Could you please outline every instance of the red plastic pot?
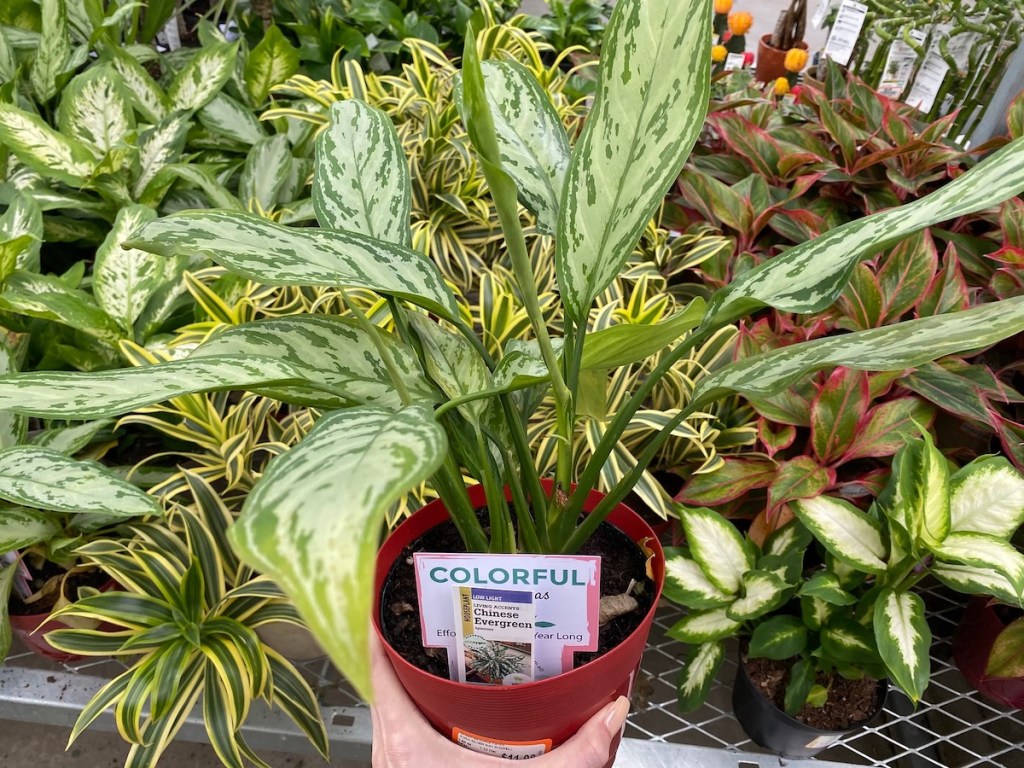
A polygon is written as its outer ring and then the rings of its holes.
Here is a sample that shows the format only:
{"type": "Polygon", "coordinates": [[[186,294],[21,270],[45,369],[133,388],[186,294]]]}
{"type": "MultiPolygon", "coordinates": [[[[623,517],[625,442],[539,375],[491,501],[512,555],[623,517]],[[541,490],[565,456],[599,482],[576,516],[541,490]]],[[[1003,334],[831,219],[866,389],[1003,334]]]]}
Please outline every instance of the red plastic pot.
{"type": "MultiPolygon", "coordinates": [[[[510,686],[482,686],[459,683],[437,677],[410,664],[384,641],[385,648],[401,682],[427,720],[440,732],[454,741],[480,739],[493,745],[544,745],[552,749],[574,735],[587,720],[620,695],[630,696],[664,581],[664,554],[649,526],[627,506],[618,505],[607,520],[635,542],[647,539],[646,545],[656,553],[652,561],[656,591],[651,607],[639,626],[622,643],[605,655],[569,672],[541,681],[510,686]]],[[[391,566],[407,545],[435,526],[448,520],[448,513],[441,502],[435,501],[424,507],[403,523],[385,542],[378,555],[376,577],[377,595],[373,618],[375,630],[384,639],[380,624],[380,595],[391,566]]],[[[478,508],[486,505],[483,488],[469,488],[471,502],[478,508]]],[[[601,501],[603,494],[592,491],[583,507],[588,513],[601,501]]],[[[619,743],[615,740],[608,765],[612,764],[619,743]]]]}
{"type": "Polygon", "coordinates": [[[988,699],[1003,706],[1024,709],[1024,678],[1004,678],[986,677],[985,671],[993,644],[1006,625],[999,617],[988,599],[976,596],[969,601],[963,617],[954,635],[953,644],[953,653],[956,664],[970,684],[988,699]]]}

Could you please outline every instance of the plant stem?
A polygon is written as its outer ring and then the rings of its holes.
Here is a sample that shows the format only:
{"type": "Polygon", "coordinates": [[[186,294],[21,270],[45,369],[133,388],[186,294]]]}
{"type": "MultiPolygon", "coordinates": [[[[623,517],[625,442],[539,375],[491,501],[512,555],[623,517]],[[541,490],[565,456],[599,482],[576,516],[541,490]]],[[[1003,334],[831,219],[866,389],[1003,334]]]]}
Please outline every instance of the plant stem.
{"type": "Polygon", "coordinates": [[[403,405],[407,406],[413,403],[412,397],[401,376],[390,350],[380,335],[380,331],[353,302],[343,287],[339,285],[338,289],[347,307],[370,338],[383,362],[393,385],[403,405]]]}
{"type": "MultiPolygon", "coordinates": [[[[512,497],[512,504],[515,509],[519,532],[523,540],[518,544],[527,551],[533,553],[541,553],[548,550],[542,548],[530,507],[520,483],[508,483],[512,497]]],[[[485,429],[485,433],[502,455],[502,459],[509,474],[514,465],[513,458],[500,440],[489,434],[485,429]]]]}
{"type": "Polygon", "coordinates": [[[489,552],[489,542],[471,504],[460,472],[450,452],[443,465],[433,477],[435,487],[442,499],[452,521],[470,552],[489,552]]]}
{"type": "Polygon", "coordinates": [[[483,433],[479,428],[475,428],[476,447],[481,466],[482,482],[487,500],[491,540],[489,549],[490,553],[515,553],[515,538],[509,508],[495,471],[483,433]]]}

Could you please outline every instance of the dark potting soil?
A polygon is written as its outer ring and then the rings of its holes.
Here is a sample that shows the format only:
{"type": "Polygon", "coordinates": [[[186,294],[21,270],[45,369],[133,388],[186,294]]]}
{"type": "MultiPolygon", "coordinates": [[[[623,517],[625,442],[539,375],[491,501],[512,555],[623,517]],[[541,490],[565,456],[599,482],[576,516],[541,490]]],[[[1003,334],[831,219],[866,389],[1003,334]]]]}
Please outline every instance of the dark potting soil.
{"type": "MultiPolygon", "coordinates": [[[[27,604],[22,601],[18,595],[12,592],[8,605],[9,614],[22,616],[50,613],[61,595],[56,590],[37,601],[27,604]]],[[[79,587],[91,587],[98,588],[106,584],[110,577],[100,570],[89,570],[73,574],[65,582],[65,593],[70,599],[76,597],[79,587]]],[[[32,576],[30,586],[34,593],[42,588],[49,579],[62,573],[63,569],[47,560],[40,569],[29,569],[32,576]]]]}
{"type": "MultiPolygon", "coordinates": [[[[806,706],[794,717],[806,725],[826,731],[842,731],[853,727],[870,719],[877,711],[879,704],[879,681],[872,679],[849,680],[838,674],[827,676],[819,672],[816,683],[828,687],[828,701],[824,707],[806,706]]],[[[745,668],[754,685],[779,709],[783,711],[785,690],[788,683],[791,660],[780,661],[759,658],[745,660],[745,668]]]]}
{"type": "MultiPolygon", "coordinates": [[[[410,663],[439,677],[449,679],[447,651],[442,648],[424,648],[421,641],[421,627],[412,554],[421,552],[465,553],[466,549],[453,523],[446,521],[411,543],[393,565],[384,586],[381,600],[382,626],[387,642],[410,663]]],[[[632,580],[642,585],[642,591],[632,593],[638,603],[638,609],[613,619],[600,627],[598,651],[593,652],[576,652],[574,667],[578,667],[603,655],[618,645],[638,627],[652,604],[655,584],[646,576],[646,559],[644,554],[626,535],[610,524],[604,523],[579,551],[580,555],[601,556],[601,597],[625,593],[632,580]]]]}

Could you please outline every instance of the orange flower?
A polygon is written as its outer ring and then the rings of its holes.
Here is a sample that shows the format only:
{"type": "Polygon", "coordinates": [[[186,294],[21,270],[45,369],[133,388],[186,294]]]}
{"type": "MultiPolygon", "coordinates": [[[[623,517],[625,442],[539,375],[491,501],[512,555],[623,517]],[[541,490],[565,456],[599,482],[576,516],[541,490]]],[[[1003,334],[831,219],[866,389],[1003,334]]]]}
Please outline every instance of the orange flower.
{"type": "Polygon", "coordinates": [[[744,35],[751,27],[753,23],[753,16],[748,12],[743,12],[729,13],[728,20],[729,31],[734,35],[744,35]]]}
{"type": "Polygon", "coordinates": [[[808,51],[798,48],[792,48],[786,54],[784,64],[785,69],[789,72],[796,73],[800,72],[808,62],[808,51]]]}
{"type": "Polygon", "coordinates": [[[731,10],[733,5],[732,0],[714,0],[714,12],[717,14],[728,14],[731,10]]]}
{"type": "Polygon", "coordinates": [[[723,45],[716,45],[712,47],[711,56],[713,62],[718,63],[725,61],[728,54],[727,48],[723,45]]]}
{"type": "Polygon", "coordinates": [[[774,94],[777,96],[782,96],[790,91],[790,85],[788,79],[785,77],[778,77],[774,84],[774,94]]]}

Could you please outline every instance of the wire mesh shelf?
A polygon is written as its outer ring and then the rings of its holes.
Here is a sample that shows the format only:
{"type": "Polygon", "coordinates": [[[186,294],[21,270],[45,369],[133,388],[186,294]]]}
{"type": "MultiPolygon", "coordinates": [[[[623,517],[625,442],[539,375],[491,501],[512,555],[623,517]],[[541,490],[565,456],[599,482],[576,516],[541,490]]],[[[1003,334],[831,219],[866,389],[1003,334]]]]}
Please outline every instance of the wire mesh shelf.
{"type": "MultiPolygon", "coordinates": [[[[731,713],[731,683],[736,670],[735,649],[727,658],[705,706],[684,716],[677,711],[675,688],[682,648],[664,633],[683,615],[679,609],[665,604],[659,608],[634,695],[634,703],[617,766],[695,765],[705,767],[835,766],[876,765],[897,768],[1024,768],[1024,711],[1001,709],[973,692],[951,661],[951,638],[963,608],[963,598],[936,586],[923,592],[933,636],[931,685],[916,710],[902,694],[891,691],[884,713],[868,727],[855,732],[813,760],[783,761],[769,754],[748,739],[731,713]]],[[[124,667],[109,658],[60,665],[17,650],[0,669],[0,718],[70,726],[91,694],[124,667]]],[[[298,663],[321,701],[334,754],[350,760],[368,760],[370,740],[369,711],[325,658],[298,663]]],[[[255,709],[246,727],[246,738],[254,747],[303,753],[311,750],[289,720],[266,709],[255,709]]],[[[198,712],[193,714],[180,735],[183,740],[204,741],[206,735],[198,712]]],[[[109,714],[97,725],[113,730],[113,721],[109,714]]]]}

